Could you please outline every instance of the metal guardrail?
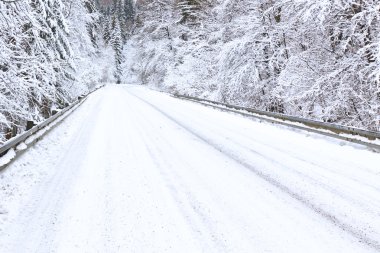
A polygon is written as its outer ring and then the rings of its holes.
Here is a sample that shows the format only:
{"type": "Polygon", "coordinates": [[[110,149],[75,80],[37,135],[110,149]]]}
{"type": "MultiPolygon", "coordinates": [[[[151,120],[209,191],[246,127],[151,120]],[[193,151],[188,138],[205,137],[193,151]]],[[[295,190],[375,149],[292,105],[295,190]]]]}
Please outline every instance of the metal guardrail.
{"type": "MultiPolygon", "coordinates": [[[[0,147],[0,157],[5,154],[11,149],[13,148],[17,152],[16,147],[27,140],[27,139],[54,122],[62,116],[64,115],[76,106],[85,101],[88,95],[103,87],[105,85],[103,85],[94,89],[94,90],[83,96],[80,96],[77,101],[74,102],[70,105],[47,119],[41,123],[35,126],[29,130],[19,135],[18,135],[7,141],[1,146],[0,147]]],[[[44,135],[48,132],[48,131],[43,134],[43,135],[39,137],[33,142],[28,145],[28,149],[31,146],[44,135]]],[[[5,168],[8,164],[6,165],[0,166],[0,171],[5,168]]],[[[54,127],[58,125],[57,123],[54,127]]],[[[17,153],[15,154],[18,155],[17,153]]]]}
{"type": "Polygon", "coordinates": [[[307,119],[278,113],[257,110],[252,108],[248,108],[240,106],[227,104],[215,101],[184,95],[173,94],[173,96],[179,98],[197,102],[206,105],[242,114],[251,116],[274,123],[277,123],[295,128],[314,132],[339,139],[363,145],[380,150],[380,132],[369,131],[352,127],[344,126],[307,119]],[[356,138],[358,136],[369,140],[368,141],[356,138]],[[379,144],[373,142],[378,140],[379,144]]]}

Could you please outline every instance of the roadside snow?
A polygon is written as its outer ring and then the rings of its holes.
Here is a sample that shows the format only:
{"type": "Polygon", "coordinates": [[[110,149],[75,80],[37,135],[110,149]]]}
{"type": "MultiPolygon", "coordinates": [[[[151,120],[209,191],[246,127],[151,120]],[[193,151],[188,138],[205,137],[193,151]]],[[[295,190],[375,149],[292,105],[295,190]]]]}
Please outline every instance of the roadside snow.
{"type": "MultiPolygon", "coordinates": [[[[69,121],[64,121],[58,128],[54,129],[44,138],[20,157],[8,168],[0,172],[0,243],[4,237],[4,228],[12,224],[17,223],[17,216],[23,209],[27,208],[27,202],[34,190],[38,188],[41,182],[45,182],[57,172],[54,169],[58,164],[61,157],[70,149],[72,141],[72,136],[67,133],[75,133],[80,126],[79,118],[85,115],[90,106],[85,103],[77,110],[82,110],[82,113],[71,115],[69,121]]],[[[30,137],[24,142],[17,146],[16,150],[24,150],[29,143],[42,136],[52,126],[48,126],[45,129],[30,137]]],[[[16,156],[15,152],[12,148],[7,154],[0,159],[0,166],[7,164],[16,156]]],[[[0,246],[0,252],[10,252],[4,249],[0,246]]],[[[97,94],[91,95],[96,98],[97,94]]]]}
{"type": "Polygon", "coordinates": [[[136,86],[109,86],[95,93],[74,113],[16,161],[0,175],[0,252],[219,252],[306,252],[310,253],[331,252],[359,253],[380,251],[380,198],[380,158],[378,154],[348,145],[342,146],[334,140],[315,134],[310,134],[220,111],[136,86]]]}
{"type": "Polygon", "coordinates": [[[16,155],[16,154],[14,149],[10,149],[4,156],[0,157],[0,167],[5,165],[9,163],[16,155]]]}
{"type": "Polygon", "coordinates": [[[27,149],[27,144],[26,146],[25,142],[21,142],[16,148],[17,151],[21,151],[27,149]]]}

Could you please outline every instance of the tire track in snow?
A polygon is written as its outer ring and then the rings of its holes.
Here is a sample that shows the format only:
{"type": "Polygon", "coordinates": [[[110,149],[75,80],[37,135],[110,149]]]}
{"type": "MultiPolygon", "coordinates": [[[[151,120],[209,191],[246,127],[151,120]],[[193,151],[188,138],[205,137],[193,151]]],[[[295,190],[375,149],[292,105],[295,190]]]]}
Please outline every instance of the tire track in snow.
{"type": "MultiPolygon", "coordinates": [[[[356,183],[361,184],[360,180],[353,176],[345,174],[338,174],[334,168],[338,166],[344,168],[346,166],[352,165],[352,161],[341,160],[336,160],[335,157],[328,154],[324,154],[324,156],[328,155],[326,160],[328,160],[330,164],[326,164],[320,159],[314,161],[303,159],[300,155],[288,148],[280,147],[269,145],[263,141],[258,138],[254,138],[244,132],[237,132],[232,128],[227,125],[218,125],[217,128],[213,128],[214,132],[222,136],[223,135],[223,131],[227,131],[235,137],[238,136],[239,139],[248,140],[260,146],[265,148],[270,149],[271,153],[274,152],[283,156],[284,155],[297,161],[304,162],[317,168],[320,168],[336,175],[337,176],[346,178],[356,183]]],[[[366,167],[362,167],[360,163],[355,163],[355,167],[361,170],[366,172],[366,176],[369,177],[377,176],[379,171],[374,171],[366,167]]],[[[207,123],[207,117],[203,116],[202,120],[198,118],[192,118],[193,123],[196,125],[204,125],[207,127],[211,127],[213,126],[207,123]]],[[[241,143],[234,141],[238,138],[226,138],[226,140],[244,148],[248,150],[248,147],[241,143]]],[[[380,189],[377,185],[369,184],[364,185],[376,191],[380,191],[380,189]]],[[[173,108],[172,111],[183,116],[187,116],[177,108],[173,108]]],[[[277,126],[283,128],[288,128],[290,127],[277,126]]],[[[272,160],[276,158],[276,156],[273,156],[272,160]]],[[[299,149],[301,147],[295,146],[299,149]]],[[[240,115],[237,116],[241,117],[240,115]]]]}
{"type": "Polygon", "coordinates": [[[360,242],[380,252],[380,242],[377,240],[369,236],[361,230],[343,221],[338,217],[330,212],[322,208],[300,194],[292,190],[287,186],[274,178],[269,174],[263,172],[258,169],[254,166],[247,162],[240,159],[239,157],[212,140],[195,131],[186,125],[176,119],[167,113],[150,102],[147,101],[132,92],[128,91],[128,93],[135,97],[144,103],[148,105],[161,114],[204,142],[251,171],[259,177],[280,190],[284,193],[303,204],[306,207],[318,214],[326,220],[333,224],[357,239],[360,242]]]}
{"type": "MultiPolygon", "coordinates": [[[[147,132],[141,130],[146,128],[155,124],[146,124],[148,123],[147,119],[142,117],[139,113],[135,113],[135,116],[138,120],[139,126],[135,128],[139,130],[139,135],[144,143],[146,149],[149,154],[149,157],[153,159],[154,163],[166,185],[179,211],[187,222],[196,237],[196,241],[209,244],[208,242],[212,242],[213,248],[208,245],[202,245],[204,252],[210,252],[210,248],[217,249],[215,252],[228,252],[232,250],[225,243],[219,233],[214,221],[201,210],[199,205],[196,204],[197,200],[187,189],[173,167],[171,162],[166,158],[162,148],[149,141],[156,137],[147,132]],[[206,241],[205,238],[209,238],[206,241]]],[[[166,145],[164,150],[173,150],[173,147],[163,138],[159,136],[160,142],[158,143],[166,145]]]]}
{"type": "MultiPolygon", "coordinates": [[[[358,226],[366,228],[366,231],[370,231],[374,228],[373,221],[380,217],[378,211],[380,207],[379,202],[371,203],[373,196],[369,196],[362,191],[355,190],[365,188],[379,193],[380,188],[376,187],[378,183],[374,185],[376,173],[368,168],[355,165],[355,169],[361,171],[361,174],[349,175],[333,169],[337,166],[345,167],[349,165],[348,161],[342,165],[340,159],[332,159],[330,155],[326,160],[333,164],[323,165],[303,159],[297,152],[290,152],[274,145],[270,145],[258,138],[254,138],[244,132],[238,132],[227,125],[220,124],[216,126],[208,123],[207,113],[202,114],[201,110],[196,117],[191,117],[191,125],[202,126],[203,129],[213,129],[213,134],[240,149],[254,154],[265,163],[272,163],[276,169],[276,178],[283,177],[290,172],[300,178],[305,179],[319,192],[321,188],[334,197],[329,203],[339,201],[340,205],[340,214],[335,216],[343,216],[347,215],[344,206],[349,206],[361,211],[356,213],[360,213],[364,212],[371,215],[371,217],[361,217],[364,221],[358,226]],[[363,175],[363,170],[369,173],[364,177],[355,178],[363,175]],[[297,164],[296,169],[286,164],[297,164]],[[362,183],[369,178],[374,179],[370,182],[362,183]],[[246,139],[250,140],[250,145],[247,144],[246,139]],[[283,172],[282,168],[287,168],[286,172],[283,172]],[[314,176],[309,176],[311,170],[314,176]],[[228,137],[224,136],[228,131],[228,137]],[[335,199],[336,195],[340,199],[335,199]],[[304,173],[305,169],[308,173],[304,173]],[[328,175],[325,175],[327,171],[328,175]],[[266,150],[266,152],[261,151],[266,150]]],[[[186,118],[186,115],[179,109],[182,107],[173,107],[170,111],[176,114],[186,118]]],[[[309,199],[314,198],[313,192],[309,192],[309,199]]],[[[235,148],[230,148],[228,153],[232,153],[235,148]]],[[[298,185],[299,181],[298,179],[293,185],[298,185]]],[[[297,188],[291,191],[300,192],[297,188]]],[[[319,201],[319,205],[324,204],[323,201],[319,201]]],[[[302,188],[309,190],[307,186],[302,188]]],[[[353,216],[353,220],[358,221],[353,216]]],[[[191,106],[185,107],[191,109],[191,106]]],[[[351,223],[346,220],[345,223],[351,223]]]]}
{"type": "MultiPolygon", "coordinates": [[[[51,182],[47,187],[41,187],[32,195],[39,196],[43,196],[42,200],[37,197],[31,198],[31,202],[26,204],[27,208],[24,208],[20,217],[23,217],[22,224],[27,225],[21,228],[21,232],[14,242],[24,242],[13,244],[11,252],[31,252],[31,249],[37,249],[37,252],[42,252],[47,249],[52,252],[51,240],[44,233],[47,231],[54,235],[54,228],[58,214],[57,211],[60,211],[66,199],[70,185],[67,185],[67,181],[74,185],[75,181],[67,180],[70,178],[76,178],[75,176],[78,172],[73,164],[71,160],[66,160],[67,154],[74,154],[78,157],[82,157],[85,151],[80,149],[73,153],[73,149],[80,147],[83,142],[87,142],[90,137],[89,133],[93,129],[90,124],[82,124],[78,130],[78,134],[69,143],[70,147],[61,155],[58,162],[58,168],[50,178],[51,182]],[[58,192],[60,197],[53,196],[58,192]]],[[[85,115],[93,115],[86,117],[95,121],[97,114],[98,108],[94,107],[85,115]]],[[[56,131],[62,131],[60,127],[52,131],[49,135],[53,134],[56,131]]],[[[36,147],[44,144],[42,140],[36,147]]],[[[65,122],[64,123],[60,126],[64,126],[65,122]]]]}

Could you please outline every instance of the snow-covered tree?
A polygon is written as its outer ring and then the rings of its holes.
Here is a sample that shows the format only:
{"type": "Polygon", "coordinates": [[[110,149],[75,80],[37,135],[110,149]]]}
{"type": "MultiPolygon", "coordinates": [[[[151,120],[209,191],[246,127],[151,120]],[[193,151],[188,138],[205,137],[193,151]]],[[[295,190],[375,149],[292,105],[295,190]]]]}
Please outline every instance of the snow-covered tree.
{"type": "Polygon", "coordinates": [[[29,0],[25,1],[0,1],[0,108],[0,141],[4,141],[5,137],[11,137],[7,134],[11,129],[13,133],[24,131],[26,120],[40,121],[49,116],[52,107],[64,106],[79,94],[86,89],[78,72],[84,69],[77,69],[77,65],[85,66],[91,63],[89,55],[95,53],[96,43],[96,10],[89,7],[93,5],[91,0],[84,0],[78,1],[68,0],[64,2],[60,0],[29,0]]]}
{"type": "Polygon", "coordinates": [[[111,36],[110,43],[115,53],[115,65],[116,69],[114,75],[117,82],[117,83],[121,83],[122,68],[121,65],[123,61],[123,53],[122,55],[123,47],[123,43],[120,24],[119,20],[115,17],[114,17],[112,21],[112,27],[113,27],[111,36]]]}
{"type": "Polygon", "coordinates": [[[310,0],[288,1],[258,0],[254,1],[228,0],[164,0],[158,1],[137,1],[136,28],[134,34],[127,44],[126,51],[134,51],[133,55],[127,53],[135,64],[124,63],[128,79],[134,74],[142,82],[177,92],[188,93],[199,96],[205,96],[230,103],[236,103],[261,109],[376,130],[380,129],[379,108],[379,69],[380,3],[374,0],[328,0],[314,1],[310,0]]]}

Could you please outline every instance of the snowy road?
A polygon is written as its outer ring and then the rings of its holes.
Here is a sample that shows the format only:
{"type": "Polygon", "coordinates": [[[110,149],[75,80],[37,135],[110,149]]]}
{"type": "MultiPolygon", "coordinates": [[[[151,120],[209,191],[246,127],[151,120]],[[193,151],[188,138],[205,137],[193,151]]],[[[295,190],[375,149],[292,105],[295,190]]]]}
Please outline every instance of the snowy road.
{"type": "Polygon", "coordinates": [[[333,139],[260,122],[237,115],[216,110],[136,86],[109,86],[91,95],[85,103],[59,126],[0,175],[0,252],[228,252],[380,252],[380,155],[333,139]]]}

